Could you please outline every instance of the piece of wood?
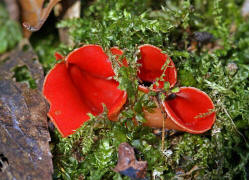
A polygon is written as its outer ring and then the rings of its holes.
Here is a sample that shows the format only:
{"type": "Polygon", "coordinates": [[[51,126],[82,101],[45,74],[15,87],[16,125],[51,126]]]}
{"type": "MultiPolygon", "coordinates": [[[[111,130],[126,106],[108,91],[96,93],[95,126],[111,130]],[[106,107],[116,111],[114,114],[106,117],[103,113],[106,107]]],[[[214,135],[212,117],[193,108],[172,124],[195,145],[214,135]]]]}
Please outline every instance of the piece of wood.
{"type": "Polygon", "coordinates": [[[52,157],[49,146],[50,136],[48,131],[47,118],[46,111],[47,113],[47,105],[41,93],[43,78],[43,73],[42,68],[37,59],[37,57],[28,43],[26,42],[3,58],[0,57],[0,165],[0,179],[7,180],[18,179],[35,179],[40,180],[46,179],[47,180],[52,179],[53,168],[52,163],[52,157]],[[14,72],[11,71],[17,66],[23,66],[23,64],[27,66],[31,74],[32,78],[36,80],[37,85],[37,89],[32,89],[28,88],[27,84],[15,82],[12,77],[13,77],[14,72]]]}
{"type": "MultiPolygon", "coordinates": [[[[59,19],[63,19],[63,20],[76,18],[80,18],[81,6],[81,1],[79,0],[65,0],[67,1],[62,1],[59,3],[57,5],[58,8],[57,9],[61,9],[61,12],[58,11],[57,16],[59,16],[59,19]]],[[[65,44],[71,46],[75,45],[74,44],[72,37],[70,37],[69,33],[69,29],[67,28],[59,28],[59,33],[60,41],[65,44]]]]}
{"type": "Polygon", "coordinates": [[[10,17],[12,20],[19,21],[20,13],[17,0],[4,0],[5,3],[10,17]]]}

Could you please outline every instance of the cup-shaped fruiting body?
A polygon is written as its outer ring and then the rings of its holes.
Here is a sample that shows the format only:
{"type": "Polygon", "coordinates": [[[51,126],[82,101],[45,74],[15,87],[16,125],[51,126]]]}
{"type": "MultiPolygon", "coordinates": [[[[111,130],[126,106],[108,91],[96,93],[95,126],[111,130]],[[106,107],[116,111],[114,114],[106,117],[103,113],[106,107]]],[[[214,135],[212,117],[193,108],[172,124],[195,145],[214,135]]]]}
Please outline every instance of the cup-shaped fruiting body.
{"type": "Polygon", "coordinates": [[[128,63],[126,58],[125,57],[121,60],[118,58],[122,57],[123,53],[124,52],[117,47],[112,47],[110,50],[113,56],[114,54],[116,57],[116,59],[121,67],[123,66],[128,67],[128,63]]]}
{"type": "MultiPolygon", "coordinates": [[[[152,83],[153,85],[153,89],[156,91],[163,88],[165,82],[169,82],[170,83],[170,87],[172,87],[176,84],[177,78],[177,74],[175,66],[173,62],[170,57],[166,54],[161,52],[163,51],[162,50],[154,46],[150,45],[146,44],[148,45],[143,45],[139,47],[140,54],[140,58],[137,62],[142,65],[139,68],[138,76],[142,83],[146,82],[147,83],[152,83]],[[155,84],[155,83],[159,77],[162,77],[162,79],[158,81],[158,85],[155,84]]],[[[148,92],[148,88],[145,86],[141,85],[140,84],[139,89],[145,92],[148,92]]]]}
{"type": "Polygon", "coordinates": [[[144,111],[147,122],[144,125],[152,127],[161,128],[163,127],[163,120],[164,122],[164,128],[171,129],[188,132],[193,134],[197,134],[202,133],[210,129],[215,121],[215,114],[214,109],[215,109],[214,105],[212,101],[208,95],[202,91],[196,88],[190,87],[181,87],[179,91],[174,94],[173,98],[166,98],[162,103],[161,101],[159,106],[151,111],[144,111]]]}
{"type": "MultiPolygon", "coordinates": [[[[187,132],[195,134],[202,133],[210,129],[215,121],[215,117],[214,106],[212,101],[207,94],[198,89],[191,87],[182,87],[179,92],[174,94],[168,95],[165,101],[161,102],[156,102],[157,106],[152,112],[144,110],[145,118],[148,121],[143,125],[153,127],[160,128],[164,127],[168,129],[173,129],[187,132]]],[[[138,76],[142,83],[147,82],[153,83],[153,91],[157,91],[162,90],[165,82],[169,82],[171,89],[176,83],[177,79],[177,75],[175,66],[173,62],[168,55],[163,53],[160,49],[154,46],[150,45],[143,45],[139,47],[141,57],[138,61],[141,65],[138,74],[138,76]],[[163,75],[163,78],[159,80],[157,86],[154,82],[163,75]]],[[[149,92],[149,88],[143,85],[139,85],[139,90],[147,93],[149,92]]]]}
{"type": "Polygon", "coordinates": [[[111,62],[100,46],[96,45],[88,45],[80,48],[76,49],[67,56],[65,60],[55,65],[55,66],[47,75],[44,82],[43,90],[43,94],[50,104],[50,110],[48,115],[51,119],[62,135],[64,137],[74,133],[81,125],[89,119],[88,113],[95,115],[97,115],[103,112],[103,103],[108,110],[108,115],[109,119],[114,120],[122,107],[126,101],[127,95],[125,91],[121,91],[118,87],[119,83],[113,79],[114,73],[111,62]]]}
{"type": "MultiPolygon", "coordinates": [[[[164,122],[164,127],[168,129],[173,129],[187,132],[195,134],[202,133],[210,129],[215,121],[215,117],[214,106],[212,101],[207,94],[198,89],[191,87],[182,87],[179,92],[174,94],[168,95],[165,101],[157,103],[156,98],[154,98],[155,103],[157,104],[157,108],[155,108],[151,111],[144,110],[145,119],[148,121],[143,125],[158,128],[163,128],[163,120],[164,122]]],[[[139,47],[140,57],[138,61],[140,65],[138,73],[138,77],[143,85],[139,85],[139,90],[147,94],[151,90],[143,84],[149,83],[154,85],[152,90],[157,92],[163,89],[165,82],[169,82],[171,89],[176,84],[177,78],[177,74],[175,66],[173,62],[169,56],[165,54],[158,48],[154,46],[150,45],[143,45],[139,47]],[[159,81],[157,79],[162,77],[159,81]],[[158,81],[158,84],[154,83],[158,81]]],[[[117,48],[112,48],[111,51],[113,55],[118,55],[119,57],[124,53],[117,48]]],[[[123,58],[122,61],[119,61],[121,66],[129,66],[125,58],[123,58]]],[[[136,120],[134,118],[134,123],[137,124],[136,120]]]]}

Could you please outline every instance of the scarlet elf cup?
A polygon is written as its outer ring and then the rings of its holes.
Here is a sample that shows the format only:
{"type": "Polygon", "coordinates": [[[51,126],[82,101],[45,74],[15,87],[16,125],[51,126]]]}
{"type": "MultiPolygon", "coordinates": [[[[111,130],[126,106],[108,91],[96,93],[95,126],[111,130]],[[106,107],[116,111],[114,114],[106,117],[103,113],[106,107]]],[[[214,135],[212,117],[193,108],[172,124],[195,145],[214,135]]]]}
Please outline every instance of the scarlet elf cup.
{"type": "MultiPolygon", "coordinates": [[[[96,45],[86,45],[73,51],[52,69],[47,75],[44,82],[43,93],[50,104],[50,110],[48,115],[56,126],[63,137],[73,134],[81,125],[89,119],[88,113],[92,113],[93,115],[97,115],[103,112],[103,102],[108,110],[108,116],[111,121],[116,119],[127,98],[127,93],[117,88],[119,83],[113,79],[115,74],[112,68],[111,62],[106,54],[100,46],[96,45]]],[[[174,129],[196,134],[205,132],[211,128],[215,120],[215,112],[207,113],[214,109],[212,101],[207,94],[198,89],[191,87],[182,87],[179,92],[175,94],[175,98],[161,102],[158,108],[155,108],[153,112],[144,111],[147,122],[143,125],[154,127],[161,128],[164,120],[165,127],[169,129],[174,129]],[[160,108],[164,110],[167,116],[166,120],[160,110],[160,108]]],[[[138,73],[138,77],[141,81],[154,83],[164,72],[163,78],[157,84],[153,84],[153,91],[158,91],[163,87],[165,82],[169,82],[171,87],[175,86],[177,79],[177,74],[175,66],[172,60],[157,47],[150,45],[144,45],[139,47],[141,57],[138,61],[141,65],[138,73]],[[166,62],[167,68],[162,69],[166,62]]],[[[121,56],[123,52],[117,48],[110,48],[113,55],[121,56]]],[[[145,93],[150,92],[147,87],[140,85],[139,90],[145,93]]],[[[125,57],[121,65],[128,66],[125,57]]],[[[57,59],[62,59],[63,57],[56,54],[57,59]]]]}

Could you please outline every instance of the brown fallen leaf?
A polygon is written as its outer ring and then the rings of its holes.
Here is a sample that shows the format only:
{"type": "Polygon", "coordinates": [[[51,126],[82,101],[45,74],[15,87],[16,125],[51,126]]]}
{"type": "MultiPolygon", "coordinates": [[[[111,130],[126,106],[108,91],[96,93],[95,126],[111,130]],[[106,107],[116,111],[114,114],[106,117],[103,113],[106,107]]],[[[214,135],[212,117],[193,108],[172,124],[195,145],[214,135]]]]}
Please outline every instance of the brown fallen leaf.
{"type": "MultiPolygon", "coordinates": [[[[35,26],[38,22],[41,16],[41,10],[43,6],[44,0],[19,0],[19,3],[21,7],[21,11],[22,21],[25,22],[26,22],[32,26],[35,26]]],[[[29,38],[31,34],[32,33],[25,28],[23,28],[24,37],[29,38]]]]}
{"type": "MultiPolygon", "coordinates": [[[[53,8],[60,0],[50,0],[48,4],[45,8],[41,8],[43,7],[43,3],[42,2],[42,6],[35,10],[38,12],[37,15],[38,18],[34,24],[28,21],[24,21],[23,24],[23,25],[28,31],[33,32],[38,31],[42,26],[48,17],[50,13],[53,8]]],[[[35,0],[38,2],[39,2],[39,0],[35,0]]]]}
{"type": "Polygon", "coordinates": [[[119,145],[118,152],[118,163],[114,169],[112,169],[116,172],[120,172],[119,173],[130,177],[131,179],[144,180],[146,175],[147,163],[146,161],[137,161],[135,157],[134,149],[127,143],[122,143],[119,145]]]}
{"type": "Polygon", "coordinates": [[[52,179],[53,168],[52,165],[52,157],[49,146],[50,136],[48,131],[46,111],[47,107],[41,92],[43,77],[43,73],[41,65],[38,63],[37,58],[27,41],[16,49],[9,53],[7,57],[0,57],[0,165],[0,179],[43,179],[47,180],[52,179]],[[24,83],[15,82],[12,78],[14,74],[13,69],[17,66],[23,66],[23,64],[27,66],[33,79],[35,79],[37,84],[38,89],[31,89],[24,83]]]}

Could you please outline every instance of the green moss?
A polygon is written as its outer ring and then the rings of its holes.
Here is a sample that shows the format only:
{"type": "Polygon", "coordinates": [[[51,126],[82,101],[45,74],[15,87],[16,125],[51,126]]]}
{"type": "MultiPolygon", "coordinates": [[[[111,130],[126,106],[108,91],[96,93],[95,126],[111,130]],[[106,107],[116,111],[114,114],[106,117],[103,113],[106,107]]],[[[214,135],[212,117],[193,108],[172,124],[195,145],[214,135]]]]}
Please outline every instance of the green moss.
{"type": "MultiPolygon", "coordinates": [[[[128,179],[113,172],[112,169],[117,162],[117,148],[120,143],[126,141],[138,150],[137,158],[146,160],[148,164],[148,177],[161,178],[178,177],[177,172],[181,171],[188,172],[195,167],[199,167],[191,174],[200,179],[219,179],[220,177],[244,179],[248,178],[249,153],[248,138],[249,92],[248,53],[249,35],[247,31],[249,23],[244,21],[240,14],[241,2],[232,0],[224,1],[217,0],[203,1],[199,0],[187,1],[180,0],[163,2],[159,1],[156,6],[153,1],[146,1],[142,6],[139,0],[127,1],[112,1],[98,0],[85,9],[81,18],[59,22],[58,27],[68,27],[71,35],[77,47],[81,44],[98,44],[104,47],[105,51],[109,54],[109,47],[117,46],[124,50],[124,55],[129,63],[129,67],[118,68],[113,60],[116,78],[120,83],[120,88],[128,92],[128,102],[119,116],[119,122],[115,123],[108,121],[106,116],[95,117],[90,121],[84,124],[80,130],[69,138],[63,139],[56,133],[56,145],[54,151],[55,177],[67,179],[82,176],[86,179],[128,179]],[[135,127],[131,119],[136,115],[140,122],[145,121],[142,111],[143,107],[150,108],[154,106],[150,101],[150,96],[155,96],[155,94],[142,95],[137,92],[138,82],[137,77],[137,54],[138,46],[146,43],[152,44],[159,47],[170,56],[176,65],[181,86],[194,86],[208,93],[215,105],[217,117],[215,124],[211,130],[201,135],[195,135],[184,133],[173,136],[167,136],[164,145],[165,149],[161,151],[162,144],[161,137],[155,135],[150,128],[139,126],[135,127]],[[189,47],[193,41],[193,32],[202,32],[206,31],[213,34],[215,38],[210,47],[200,45],[196,51],[190,51],[189,47]],[[231,32],[231,26],[236,26],[236,32],[231,32]],[[234,63],[237,68],[233,69],[229,63],[234,63]],[[77,153],[84,159],[79,159],[77,153]]],[[[114,57],[110,56],[111,61],[114,57]]]]}
{"type": "Polygon", "coordinates": [[[174,165],[177,167],[183,168],[185,171],[189,171],[193,166],[197,166],[204,169],[209,167],[210,164],[215,164],[213,163],[214,161],[213,156],[215,152],[214,153],[214,148],[212,143],[211,143],[210,139],[204,136],[194,135],[188,134],[184,134],[181,139],[178,143],[173,149],[173,158],[176,164],[174,165]]]}
{"type": "Polygon", "coordinates": [[[182,86],[196,86],[196,81],[194,77],[191,72],[185,70],[181,70],[177,73],[179,73],[179,79],[182,86]]]}
{"type": "Polygon", "coordinates": [[[22,38],[22,34],[21,29],[18,23],[10,19],[9,18],[8,13],[2,4],[0,2],[0,37],[1,41],[0,46],[0,54],[1,54],[15,47],[15,46],[22,38]]]}
{"type": "Polygon", "coordinates": [[[37,85],[35,81],[32,77],[30,72],[27,67],[28,66],[23,65],[25,66],[15,67],[13,70],[14,72],[13,79],[14,77],[17,82],[26,82],[29,86],[29,87],[33,89],[37,88],[37,85]]]}

